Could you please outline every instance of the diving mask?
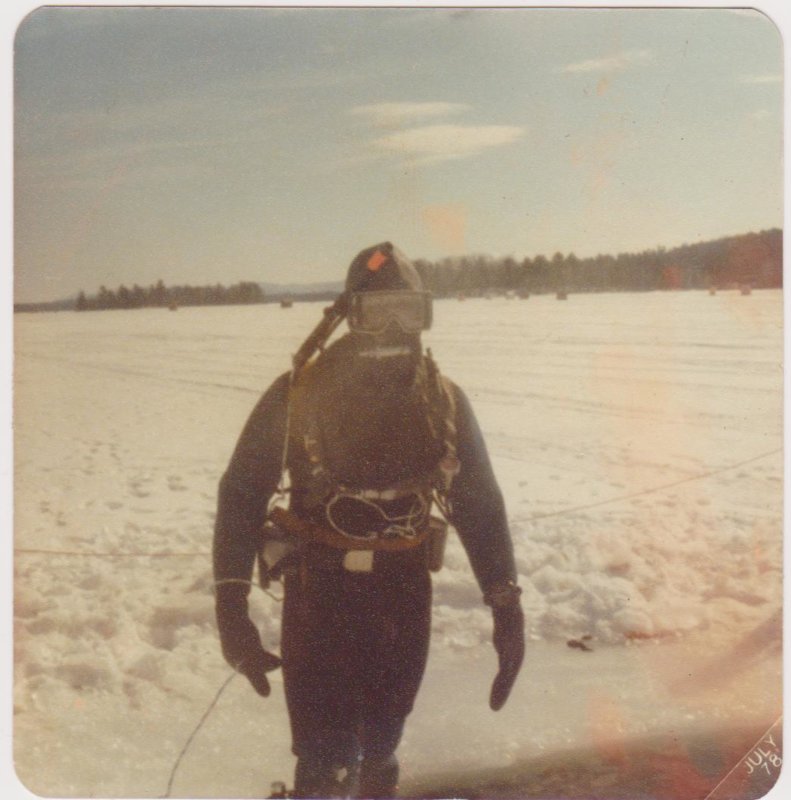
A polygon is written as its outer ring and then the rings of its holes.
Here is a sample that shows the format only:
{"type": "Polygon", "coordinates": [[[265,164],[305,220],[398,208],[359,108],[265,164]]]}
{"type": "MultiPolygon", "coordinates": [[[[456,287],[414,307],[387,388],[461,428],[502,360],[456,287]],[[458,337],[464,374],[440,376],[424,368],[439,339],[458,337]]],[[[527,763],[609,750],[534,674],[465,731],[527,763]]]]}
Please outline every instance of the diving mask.
{"type": "Polygon", "coordinates": [[[351,294],[347,317],[350,329],[354,332],[372,335],[382,334],[387,328],[394,321],[405,333],[416,334],[430,328],[432,320],[432,299],[430,293],[410,290],[356,292],[351,294]]]}

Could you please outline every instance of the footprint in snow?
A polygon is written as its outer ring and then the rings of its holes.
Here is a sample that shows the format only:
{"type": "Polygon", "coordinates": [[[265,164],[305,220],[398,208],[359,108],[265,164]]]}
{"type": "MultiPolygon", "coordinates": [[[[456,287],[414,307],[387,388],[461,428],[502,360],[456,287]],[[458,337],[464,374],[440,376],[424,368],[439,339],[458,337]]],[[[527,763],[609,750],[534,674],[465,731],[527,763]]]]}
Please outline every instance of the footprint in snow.
{"type": "Polygon", "coordinates": [[[147,481],[140,479],[134,479],[129,481],[130,492],[136,497],[141,498],[150,496],[150,492],[145,490],[144,485],[147,481]]]}

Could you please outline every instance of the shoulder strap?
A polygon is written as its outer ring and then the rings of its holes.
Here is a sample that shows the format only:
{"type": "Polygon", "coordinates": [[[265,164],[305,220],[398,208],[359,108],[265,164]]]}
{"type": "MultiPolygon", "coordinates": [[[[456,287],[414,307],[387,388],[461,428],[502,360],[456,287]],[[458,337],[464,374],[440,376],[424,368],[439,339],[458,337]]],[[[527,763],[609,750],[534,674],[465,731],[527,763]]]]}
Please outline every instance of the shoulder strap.
{"type": "Polygon", "coordinates": [[[304,451],[306,458],[302,463],[293,463],[289,466],[298,471],[292,477],[307,489],[306,506],[311,507],[322,501],[337,483],[329,473],[326,467],[319,427],[319,416],[315,404],[318,400],[316,392],[311,391],[315,376],[315,362],[311,361],[302,368],[290,388],[289,402],[291,415],[290,438],[290,447],[293,453],[304,451]]]}
{"type": "Polygon", "coordinates": [[[460,470],[460,463],[457,453],[456,401],[453,383],[440,373],[430,349],[428,349],[425,358],[428,371],[428,406],[432,429],[435,436],[443,442],[444,452],[434,472],[434,487],[439,496],[440,506],[444,512],[447,505],[447,496],[453,480],[460,470]]]}

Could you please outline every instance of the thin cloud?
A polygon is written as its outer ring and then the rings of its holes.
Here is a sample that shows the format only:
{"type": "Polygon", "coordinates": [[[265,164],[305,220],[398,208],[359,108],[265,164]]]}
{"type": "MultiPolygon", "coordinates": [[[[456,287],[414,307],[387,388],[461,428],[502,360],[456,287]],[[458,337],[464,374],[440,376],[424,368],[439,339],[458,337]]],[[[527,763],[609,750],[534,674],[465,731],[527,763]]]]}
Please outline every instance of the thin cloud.
{"type": "Polygon", "coordinates": [[[349,110],[351,114],[365,119],[378,126],[390,126],[427,118],[451,115],[470,109],[468,105],[459,103],[443,102],[393,102],[357,106],[349,110]]]}
{"type": "Polygon", "coordinates": [[[783,74],[764,74],[760,75],[744,76],[739,79],[739,83],[744,84],[754,85],[767,84],[782,83],[783,79],[783,74]]]}
{"type": "Polygon", "coordinates": [[[564,66],[559,71],[567,74],[621,71],[647,62],[652,58],[652,52],[648,50],[632,50],[598,58],[571,63],[564,66]]]}
{"type": "Polygon", "coordinates": [[[467,158],[492,148],[505,146],[514,143],[524,135],[524,128],[512,126],[494,126],[432,125],[396,132],[374,140],[373,147],[382,154],[398,156],[421,163],[428,163],[467,158]]]}

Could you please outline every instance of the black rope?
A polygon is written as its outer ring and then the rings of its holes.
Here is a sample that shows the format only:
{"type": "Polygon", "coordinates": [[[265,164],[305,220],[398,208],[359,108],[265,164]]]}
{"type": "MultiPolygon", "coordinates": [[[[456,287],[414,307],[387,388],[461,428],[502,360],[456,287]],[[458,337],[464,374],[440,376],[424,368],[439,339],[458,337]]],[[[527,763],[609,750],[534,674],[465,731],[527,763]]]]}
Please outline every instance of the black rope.
{"type": "Polygon", "coordinates": [[[162,798],[170,798],[176,773],[184,756],[189,748],[194,738],[203,726],[225,690],[237,674],[234,670],[223,683],[217,692],[214,698],[206,710],[195,728],[185,743],[172,769],[165,793],[162,798]]]}

